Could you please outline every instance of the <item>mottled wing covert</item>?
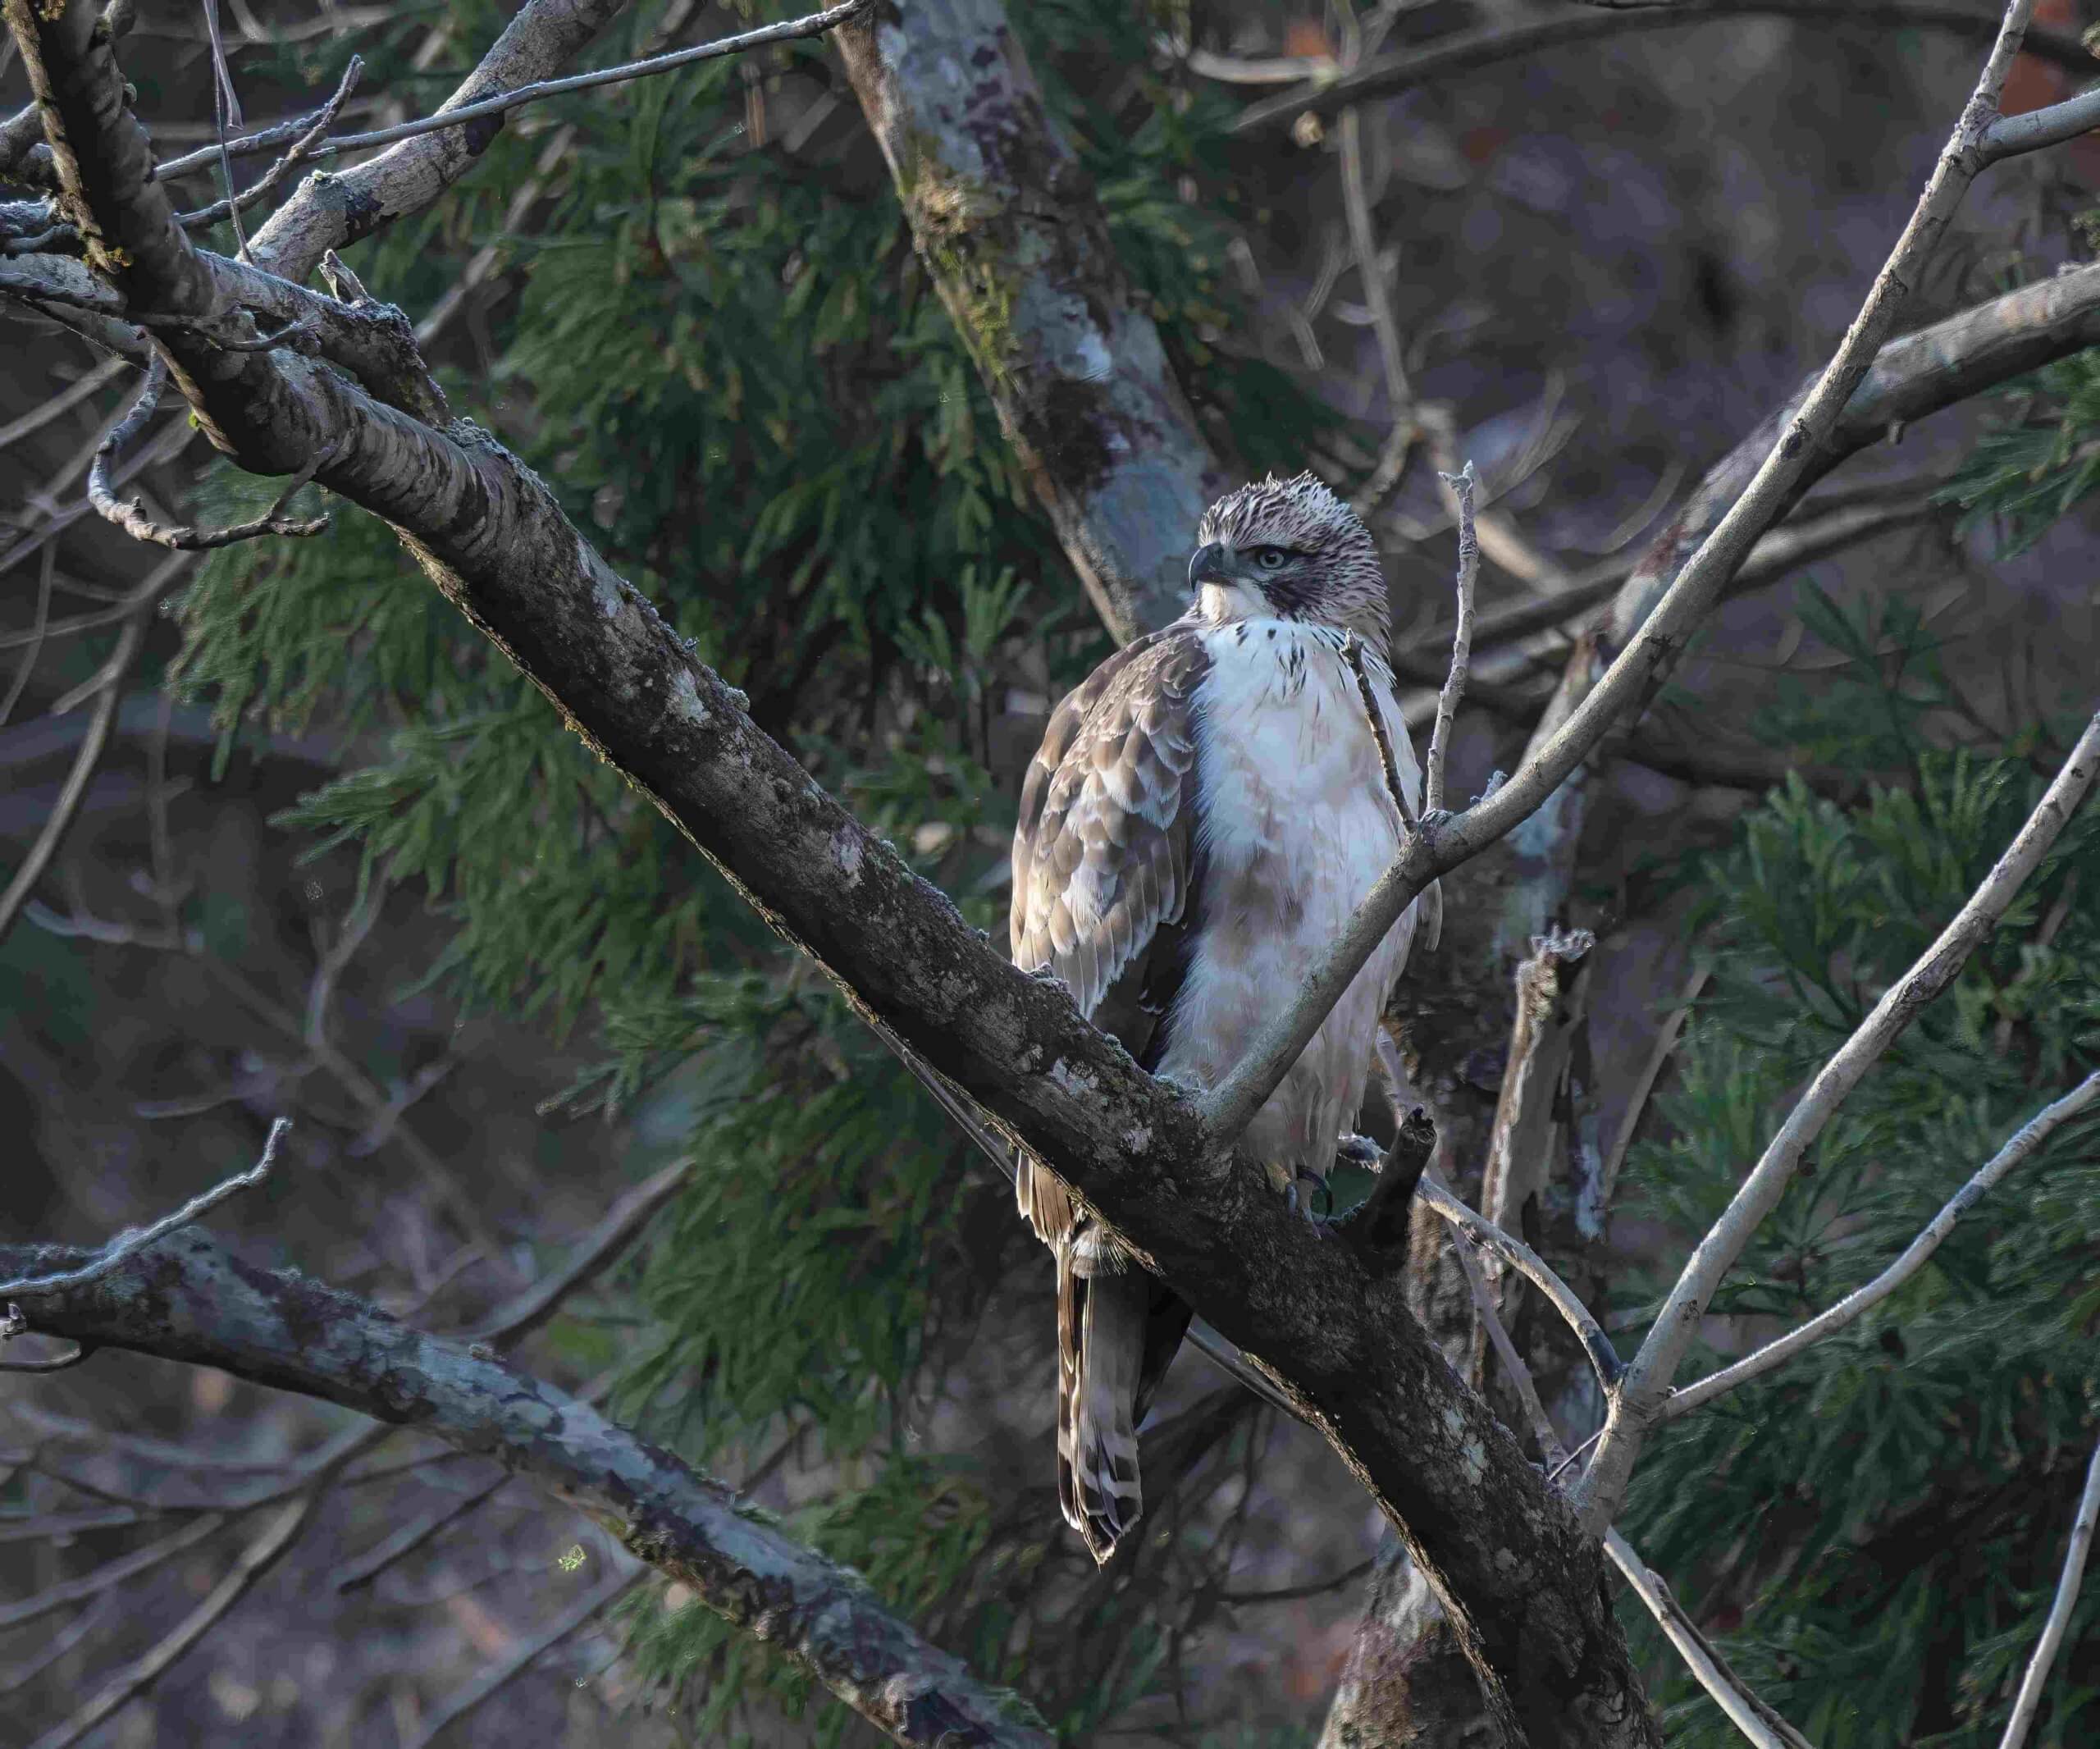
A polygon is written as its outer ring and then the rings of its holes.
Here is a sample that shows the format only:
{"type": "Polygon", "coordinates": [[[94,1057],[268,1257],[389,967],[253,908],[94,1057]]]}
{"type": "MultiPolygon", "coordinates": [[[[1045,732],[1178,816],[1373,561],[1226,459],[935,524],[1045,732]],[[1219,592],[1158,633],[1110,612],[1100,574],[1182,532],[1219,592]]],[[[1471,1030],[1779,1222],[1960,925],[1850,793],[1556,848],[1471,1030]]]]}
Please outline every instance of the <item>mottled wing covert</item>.
{"type": "Polygon", "coordinates": [[[1079,1007],[1144,1063],[1154,1053],[1155,1034],[1178,985],[1194,876],[1194,733],[1190,699],[1208,669],[1208,655],[1195,628],[1180,623],[1137,642],[1112,658],[1057,708],[1025,780],[1013,852],[1012,959],[1025,970],[1052,970],[1069,986],[1079,1007]]]}

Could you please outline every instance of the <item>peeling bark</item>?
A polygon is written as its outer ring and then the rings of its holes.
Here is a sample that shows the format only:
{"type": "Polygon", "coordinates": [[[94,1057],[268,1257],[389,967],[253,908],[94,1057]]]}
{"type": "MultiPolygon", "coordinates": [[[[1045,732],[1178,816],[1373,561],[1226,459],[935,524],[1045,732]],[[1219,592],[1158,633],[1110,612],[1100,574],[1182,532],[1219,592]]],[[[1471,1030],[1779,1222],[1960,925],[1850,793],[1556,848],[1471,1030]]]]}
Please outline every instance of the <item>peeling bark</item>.
{"type": "Polygon", "coordinates": [[[1121,642],[1169,622],[1185,605],[1188,536],[1225,482],[1167,363],[1155,325],[1139,307],[1111,245],[1094,192],[1071,147],[1050,122],[1029,67],[997,0],[888,0],[837,34],[847,69],[890,167],[920,254],[988,388],[1005,432],[1101,616],[1121,642]]]}
{"type": "MultiPolygon", "coordinates": [[[[485,1347],[445,1342],[414,1331],[369,1302],[298,1275],[253,1267],[195,1228],[162,1239],[88,1284],[17,1295],[37,1332],[225,1370],[258,1383],[319,1398],[438,1437],[463,1453],[497,1459],[594,1518],[640,1559],[689,1587],[708,1607],[801,1663],[832,1692],[901,1744],[1046,1749],[1054,1741],[1020,1696],[988,1686],[884,1608],[859,1574],[799,1544],[732,1490],[602,1418],[595,1409],[504,1362],[485,1347]]],[[[52,1274],[92,1262],[94,1254],[59,1247],[0,1246],[0,1276],[52,1274]]]]}

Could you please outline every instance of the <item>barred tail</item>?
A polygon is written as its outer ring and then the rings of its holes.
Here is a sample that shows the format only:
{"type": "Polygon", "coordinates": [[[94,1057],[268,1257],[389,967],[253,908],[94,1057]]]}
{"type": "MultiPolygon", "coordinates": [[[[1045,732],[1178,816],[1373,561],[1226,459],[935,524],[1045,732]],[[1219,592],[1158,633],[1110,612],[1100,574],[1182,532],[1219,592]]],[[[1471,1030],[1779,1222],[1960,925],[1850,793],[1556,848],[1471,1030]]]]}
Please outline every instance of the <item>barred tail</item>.
{"type": "Polygon", "coordinates": [[[1080,1534],[1098,1563],[1104,1564],[1138,1522],[1143,1508],[1135,1422],[1146,1365],[1148,1329],[1156,1284],[1139,1270],[1084,1275],[1080,1246],[1068,1244],[1059,1248],[1057,1288],[1059,1351],[1058,1472],[1060,1504],[1066,1521],[1080,1534]]]}

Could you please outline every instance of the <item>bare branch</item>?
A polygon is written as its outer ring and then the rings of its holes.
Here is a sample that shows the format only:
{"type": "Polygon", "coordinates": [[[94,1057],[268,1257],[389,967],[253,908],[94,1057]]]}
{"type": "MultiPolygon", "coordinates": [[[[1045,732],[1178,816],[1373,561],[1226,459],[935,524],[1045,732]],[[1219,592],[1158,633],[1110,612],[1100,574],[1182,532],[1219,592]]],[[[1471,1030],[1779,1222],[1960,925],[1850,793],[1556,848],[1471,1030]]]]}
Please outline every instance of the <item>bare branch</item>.
{"type": "MultiPolygon", "coordinates": [[[[1482,1269],[1474,1241],[1463,1227],[1457,1227],[1453,1235],[1454,1245],[1476,1313],[1528,1418],[1542,1459],[1552,1473],[1559,1473],[1571,1460],[1541,1401],[1532,1372],[1511,1339],[1482,1269]]],[[[1449,1191],[1438,1174],[1432,1180],[1441,1189],[1449,1191]]]]}
{"type": "Polygon", "coordinates": [[[1970,1208],[2036,1151],[2056,1129],[2100,1100],[2100,1072],[2095,1072],[2069,1094],[2036,1114],[1942,1207],[1897,1261],[1869,1282],[1807,1322],[1730,1365],[1669,1395],[1659,1413],[1661,1420],[1673,1420],[1750,1380],[1776,1369],[1802,1350],[1857,1320],[1921,1269],[1970,1208]]]}
{"type": "Polygon", "coordinates": [[[2038,1710],[2052,1666],[2068,1627],[2100,1514],[2100,1444],[2096,1444],[2088,1469],[2054,1600],[2042,1635],[2029,1663],[1999,1749],[2020,1749],[2038,1710]]]}
{"type": "Polygon", "coordinates": [[[208,1633],[299,1537],[308,1523],[322,1491],[317,1485],[309,1487],[248,1548],[212,1592],[170,1633],[95,1695],[74,1715],[36,1740],[30,1749],[68,1749],[152,1686],[162,1674],[208,1633]]]}
{"type": "MultiPolygon", "coordinates": [[[[341,1403],[390,1426],[412,1427],[465,1452],[495,1457],[587,1512],[639,1558],[686,1583],[737,1627],[761,1634],[897,1742],[1048,1748],[1049,1739],[1009,1692],[988,1687],[881,1607],[860,1578],[789,1539],[730,1490],[608,1422],[590,1406],[504,1362],[487,1346],[443,1342],[404,1326],[366,1300],[323,1287],[306,1276],[239,1263],[199,1229],[176,1234],[83,1285],[36,1293],[30,1310],[39,1325],[80,1340],[223,1368],[255,1382],[341,1403]]],[[[51,1264],[80,1258],[54,1247],[0,1247],[0,1258],[43,1281],[77,1273],[51,1264]]],[[[386,1428],[361,1427],[334,1445],[336,1462],[370,1445],[386,1428]]],[[[302,1506],[319,1492],[312,1477],[301,1477],[302,1506]]]]}
{"type": "Polygon", "coordinates": [[[1258,1034],[1241,1062],[1198,1103],[1214,1136],[1235,1139],[1303,1053],[1326,1016],[1406,906],[1434,879],[1500,838],[1538,809],[1622,715],[1638,709],[1755,542],[1794,495],[1813,455],[1872,363],[1905,296],[1979,168],[1972,148],[1995,114],[1994,98],[2018,47],[2034,0],[2012,0],[1982,75],[1910,220],[1836,354],[1747,485],[1687,563],[1639,631],[1555,734],[1501,789],[1456,817],[1422,827],[1366,897],[1295,996],[1258,1034]]]}
{"type": "Polygon", "coordinates": [[[152,519],[139,500],[118,501],[109,483],[112,461],[153,417],[166,386],[167,372],[158,354],[147,369],[146,381],[133,408],[98,448],[89,477],[89,500],[99,514],[139,541],[185,552],[215,549],[267,534],[311,537],[327,530],[329,518],[286,518],[279,514],[294,495],[308,483],[330,457],[322,452],[293,480],[264,515],[245,523],[220,528],[162,525],[152,519]]]}
{"type": "MultiPolygon", "coordinates": [[[[304,154],[309,161],[326,158],[344,152],[385,146],[496,116],[532,102],[672,71],[687,66],[783,42],[822,34],[857,16],[871,0],[845,0],[822,11],[632,62],[586,73],[537,81],[413,121],[318,143],[304,154]]],[[[161,167],[159,176],[164,180],[198,167],[217,156],[215,146],[176,159],[161,167]]],[[[230,150],[250,142],[228,142],[230,150]]]]}
{"type": "Polygon", "coordinates": [[[536,1632],[526,1637],[461,1689],[441,1700],[423,1723],[408,1749],[427,1749],[451,1725],[486,1701],[552,1647],[581,1628],[632,1587],[646,1569],[634,1563],[621,1562],[609,1574],[536,1632]]]}
{"type": "Polygon", "coordinates": [[[1717,1703],[1746,1741],[1761,1749],[1810,1749],[1808,1742],[1742,1683],[1675,1599],[1666,1583],[1650,1569],[1616,1528],[1607,1530],[1604,1543],[1608,1555],[1685,1661],[1694,1677],[1717,1703]]]}
{"type": "Polygon", "coordinates": [[[1458,509],[1459,554],[1456,582],[1456,617],[1449,668],[1441,691],[1425,762],[1423,810],[1426,814],[1443,811],[1445,795],[1445,769],[1456,713],[1466,687],[1473,628],[1473,604],[1479,565],[1479,547],[1475,525],[1474,500],[1476,482],[1473,464],[1469,459],[1459,473],[1439,476],[1456,496],[1458,509]]]}
{"type": "MultiPolygon", "coordinates": [[[[204,208],[176,215],[176,222],[186,228],[202,228],[235,216],[262,199],[292,169],[314,153],[363,73],[363,64],[361,57],[353,54],[333,94],[323,107],[312,126],[297,138],[288,150],[249,187],[204,208]]],[[[225,159],[231,149],[231,142],[221,145],[218,154],[225,159]]],[[[162,168],[162,176],[171,174],[171,167],[162,168]]],[[[242,255],[245,257],[245,242],[243,239],[242,255]]]]}
{"type": "Polygon", "coordinates": [[[1854,1033],[1817,1074],[1719,1219],[1696,1247],[1629,1370],[1580,1496],[1586,1522],[1600,1527],[1614,1517],[1641,1444],[1660,1412],[1674,1372],[1688,1350],[1714,1292],[1758,1227],[1784,1194],[1808,1149],[1853,1089],[1924,1005],[1950,984],[2050,849],[2100,772],[2100,714],[2096,714],[2028,820],[1979,886],[1918,961],[1887,991],[1854,1033]]]}
{"type": "Polygon", "coordinates": [[[0,940],[3,940],[71,825],[106,748],[123,691],[122,684],[143,646],[147,616],[135,610],[120,635],[116,649],[103,670],[96,708],[66,782],[30,848],[0,895],[0,940]]]}
{"type": "Polygon", "coordinates": [[[1625,1113],[1602,1171],[1601,1204],[1609,1209],[1619,1172],[1628,1152],[1649,1098],[1701,991],[1710,976],[1710,968],[1702,966],[1696,970],[1680,999],[1659,1030],[1647,1059],[1628,1094],[1625,1113]]]}
{"type": "Polygon", "coordinates": [[[100,391],[122,374],[126,366],[122,359],[112,358],[103,360],[68,386],[0,429],[0,450],[4,450],[100,391]]]}
{"type": "Polygon", "coordinates": [[[226,1523],[222,1514],[206,1513],[162,1540],[107,1562],[78,1578],[61,1582],[16,1604],[0,1605],[0,1630],[29,1623],[53,1611],[94,1599],[114,1587],[125,1584],[217,1532],[226,1523]]]}
{"type": "MultiPolygon", "coordinates": [[[[1312,83],[1250,106],[1233,125],[1239,135],[1289,126],[1307,111],[1327,117],[1348,105],[1422,86],[1448,84],[1455,75],[1500,63],[1531,59],[1550,50],[1637,32],[1678,29],[1736,16],[1792,17],[1826,26],[1840,22],[1860,29],[1923,28],[1988,40],[1996,35],[1997,24],[1990,16],[1955,5],[1856,0],[1838,12],[1824,0],[1690,0],[1682,5],[1614,11],[1606,16],[1565,16],[1513,29],[1489,27],[1446,38],[1420,48],[1404,49],[1366,63],[1351,74],[1312,83]]],[[[2092,75],[2095,60],[2073,35],[2034,30],[2022,45],[2026,52],[2076,74],[2092,75]]]]}
{"type": "Polygon", "coordinates": [[[262,1182],[273,1167],[279,1141],[291,1126],[289,1119],[280,1117],[272,1122],[262,1153],[255,1165],[244,1172],[233,1175],[148,1226],[118,1236],[88,1263],[57,1275],[21,1276],[0,1282],[0,1296],[19,1295],[25,1298],[84,1287],[108,1275],[145,1247],[191,1223],[230,1198],[262,1182]]]}
{"type": "Polygon", "coordinates": [[[1607,1334],[1564,1281],[1527,1244],[1481,1217],[1441,1183],[1426,1177],[1417,1192],[1417,1199],[1477,1245],[1498,1254],[1543,1293],[1579,1340],[1609,1397],[1618,1386],[1624,1368],[1607,1334]]]}
{"type": "Polygon", "coordinates": [[[2012,116],[2002,116],[1988,128],[1979,148],[1984,162],[1991,162],[2069,141],[2100,127],[2100,87],[2055,105],[2012,116]]]}
{"type": "MultiPolygon", "coordinates": [[[[257,266],[294,283],[304,281],[329,249],[340,250],[400,217],[423,210],[478,162],[503,120],[494,116],[400,141],[372,159],[324,177],[307,176],[251,240],[250,255],[257,266]]],[[[439,114],[453,115],[493,96],[531,86],[550,76],[595,39],[623,8],[625,0],[527,0],[439,114]]],[[[311,125],[304,121],[276,132],[266,150],[311,125]]]]}

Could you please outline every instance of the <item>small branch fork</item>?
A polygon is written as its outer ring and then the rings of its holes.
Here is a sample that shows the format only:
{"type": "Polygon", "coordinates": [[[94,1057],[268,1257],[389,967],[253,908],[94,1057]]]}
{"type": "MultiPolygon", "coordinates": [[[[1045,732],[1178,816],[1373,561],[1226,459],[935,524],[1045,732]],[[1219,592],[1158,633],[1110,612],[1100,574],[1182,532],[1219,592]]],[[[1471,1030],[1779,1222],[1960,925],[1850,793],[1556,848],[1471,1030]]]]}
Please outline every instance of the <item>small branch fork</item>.
{"type": "MultiPolygon", "coordinates": [[[[118,500],[110,483],[111,469],[125,447],[144,429],[157,409],[167,381],[167,366],[158,353],[148,365],[144,382],[133,407],[97,449],[89,477],[88,497],[98,514],[140,541],[182,551],[212,550],[270,534],[308,537],[324,532],[330,526],[329,518],[293,518],[281,514],[285,505],[333,456],[336,445],[326,445],[292,480],[263,516],[223,528],[206,528],[185,525],[170,527],[154,522],[139,500],[118,500]]],[[[271,336],[272,345],[284,336],[271,336]]]]}

